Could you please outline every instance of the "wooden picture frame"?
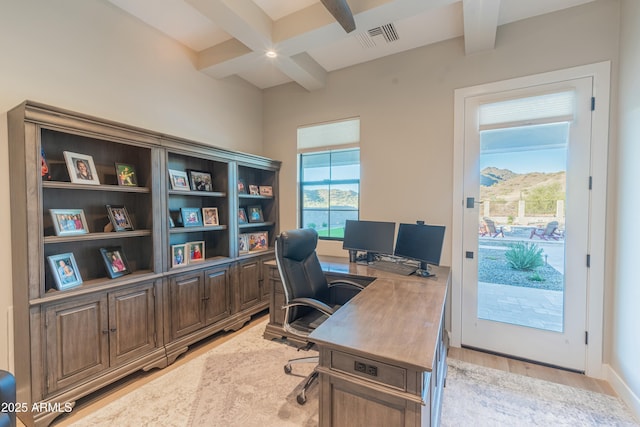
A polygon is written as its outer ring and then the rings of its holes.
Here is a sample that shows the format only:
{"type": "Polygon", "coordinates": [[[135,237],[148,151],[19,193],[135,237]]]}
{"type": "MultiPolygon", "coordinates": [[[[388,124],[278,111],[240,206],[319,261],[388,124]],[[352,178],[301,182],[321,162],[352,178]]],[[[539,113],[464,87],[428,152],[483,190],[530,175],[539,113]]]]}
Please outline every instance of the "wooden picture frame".
{"type": "Polygon", "coordinates": [[[251,233],[249,236],[249,252],[253,252],[262,251],[268,249],[268,232],[266,231],[261,232],[251,233]]]}
{"type": "Polygon", "coordinates": [[[255,206],[249,206],[248,209],[248,221],[251,223],[257,223],[264,222],[263,212],[261,206],[257,205],[255,206]]]}
{"type": "Polygon", "coordinates": [[[105,205],[111,224],[115,232],[129,231],[133,231],[134,227],[127,210],[125,206],[121,205],[105,205]]]}
{"type": "Polygon", "coordinates": [[[249,185],[249,194],[252,195],[260,195],[259,188],[259,186],[255,185],[249,185]]]}
{"type": "Polygon", "coordinates": [[[138,186],[137,176],[135,167],[133,165],[122,163],[115,163],[116,174],[118,183],[118,185],[123,186],[131,186],[133,187],[138,186]]]}
{"type": "Polygon", "coordinates": [[[172,190],[186,191],[190,191],[189,182],[186,172],[172,169],[168,169],[170,185],[172,190]]]}
{"type": "Polygon", "coordinates": [[[64,290],[79,286],[83,282],[77,265],[73,253],[61,253],[63,254],[52,255],[47,257],[55,284],[56,289],[60,290],[64,290]]]}
{"type": "Polygon", "coordinates": [[[248,222],[247,214],[245,208],[239,208],[238,211],[238,223],[241,224],[247,224],[248,222]]]}
{"type": "Polygon", "coordinates": [[[203,222],[204,226],[219,226],[219,220],[218,211],[217,207],[206,207],[202,209],[202,214],[203,222]]]}
{"type": "Polygon", "coordinates": [[[181,218],[183,227],[192,227],[203,226],[202,213],[200,208],[190,208],[186,207],[180,209],[181,218]]]}
{"type": "Polygon", "coordinates": [[[247,192],[247,190],[245,182],[241,177],[239,180],[238,178],[237,185],[238,193],[241,194],[246,194],[247,192]]]}
{"type": "Polygon", "coordinates": [[[205,242],[203,241],[188,242],[188,264],[205,261],[205,242]]]}
{"type": "Polygon", "coordinates": [[[172,267],[178,267],[188,265],[188,244],[176,244],[171,246],[171,263],[172,267]]]}
{"type": "Polygon", "coordinates": [[[95,165],[92,156],[89,155],[65,151],[63,153],[71,182],[77,184],[82,184],[99,185],[100,183],[95,165]]]}
{"type": "Polygon", "coordinates": [[[89,231],[83,209],[50,209],[49,211],[51,216],[56,236],[63,236],[85,234],[89,233],[89,231]]]}
{"type": "Polygon", "coordinates": [[[128,262],[120,246],[100,248],[100,252],[102,256],[105,266],[105,270],[110,278],[115,278],[132,273],[131,272],[128,262]]]}
{"type": "Polygon", "coordinates": [[[273,190],[272,186],[259,186],[259,194],[262,196],[268,197],[272,197],[273,195],[273,190]]]}
{"type": "Polygon", "coordinates": [[[188,176],[191,190],[196,191],[200,191],[213,192],[213,185],[212,176],[210,172],[190,169],[187,169],[188,176]]]}
{"type": "Polygon", "coordinates": [[[249,234],[240,234],[239,236],[238,249],[239,254],[245,254],[249,253],[249,234]]]}

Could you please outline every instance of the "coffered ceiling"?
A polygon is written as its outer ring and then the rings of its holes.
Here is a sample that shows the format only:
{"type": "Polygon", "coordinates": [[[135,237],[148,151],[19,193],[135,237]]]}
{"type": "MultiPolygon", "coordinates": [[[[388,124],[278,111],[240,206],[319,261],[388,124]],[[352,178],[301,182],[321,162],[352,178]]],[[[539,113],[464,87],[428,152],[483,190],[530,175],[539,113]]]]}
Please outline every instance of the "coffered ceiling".
{"type": "Polygon", "coordinates": [[[213,78],[220,79],[235,75],[262,89],[293,81],[310,91],[324,87],[327,73],[336,70],[407,50],[464,35],[466,55],[495,48],[497,26],[504,24],[590,2],[595,0],[346,0],[355,18],[356,29],[347,34],[319,0],[106,0],[139,19],[142,23],[152,26],[197,53],[197,69],[213,78]],[[276,57],[267,57],[268,52],[276,53],[276,57]]]}

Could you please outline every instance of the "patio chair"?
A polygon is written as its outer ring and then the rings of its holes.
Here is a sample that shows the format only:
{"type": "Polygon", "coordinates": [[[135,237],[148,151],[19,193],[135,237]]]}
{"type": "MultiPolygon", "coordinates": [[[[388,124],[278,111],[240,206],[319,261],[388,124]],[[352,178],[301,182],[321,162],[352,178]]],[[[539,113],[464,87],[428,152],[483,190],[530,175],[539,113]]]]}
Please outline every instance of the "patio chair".
{"type": "Polygon", "coordinates": [[[480,237],[486,236],[490,236],[494,238],[498,236],[504,237],[503,227],[496,227],[495,222],[489,218],[484,217],[480,229],[480,237]]]}
{"type": "Polygon", "coordinates": [[[536,228],[531,231],[530,238],[531,240],[534,236],[544,240],[550,240],[548,239],[558,240],[564,236],[558,229],[558,221],[552,221],[547,224],[545,228],[536,228]]]}

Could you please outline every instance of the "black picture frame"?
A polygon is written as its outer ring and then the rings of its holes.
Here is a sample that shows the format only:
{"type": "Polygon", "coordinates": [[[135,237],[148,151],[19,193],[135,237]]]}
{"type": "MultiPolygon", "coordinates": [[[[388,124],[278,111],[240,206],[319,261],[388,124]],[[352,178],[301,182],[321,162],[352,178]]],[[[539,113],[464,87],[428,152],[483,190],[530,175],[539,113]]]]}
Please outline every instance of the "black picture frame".
{"type": "Polygon", "coordinates": [[[191,169],[187,169],[188,176],[191,190],[196,191],[213,192],[213,185],[212,176],[210,172],[191,169]]]}
{"type": "Polygon", "coordinates": [[[122,163],[115,163],[116,177],[117,177],[118,185],[123,186],[128,186],[133,187],[138,186],[137,176],[135,167],[133,165],[122,163]]]}
{"type": "Polygon", "coordinates": [[[181,218],[183,227],[194,227],[203,226],[202,213],[200,208],[190,208],[186,207],[180,209],[181,218]]]}
{"type": "Polygon", "coordinates": [[[257,205],[255,206],[248,206],[248,221],[251,223],[257,223],[264,222],[263,212],[261,206],[257,205]]]}
{"type": "Polygon", "coordinates": [[[134,227],[130,217],[126,208],[124,205],[105,205],[111,224],[115,232],[129,231],[133,231],[134,227]]]}
{"type": "Polygon", "coordinates": [[[128,262],[121,247],[119,246],[108,247],[100,248],[100,252],[102,256],[107,274],[111,278],[115,278],[132,273],[131,272],[128,262]]]}

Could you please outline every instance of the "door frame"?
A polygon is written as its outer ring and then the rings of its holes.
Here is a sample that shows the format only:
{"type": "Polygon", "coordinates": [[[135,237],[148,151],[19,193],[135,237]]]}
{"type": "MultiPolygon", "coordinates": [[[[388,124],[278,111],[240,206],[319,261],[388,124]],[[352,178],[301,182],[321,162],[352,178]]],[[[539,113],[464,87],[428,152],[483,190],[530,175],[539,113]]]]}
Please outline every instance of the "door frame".
{"type": "Polygon", "coordinates": [[[610,61],[602,62],[474,86],[455,90],[454,99],[454,153],[453,176],[452,259],[452,275],[450,295],[451,318],[450,327],[450,346],[460,347],[462,335],[462,269],[465,250],[476,250],[464,246],[463,237],[464,189],[464,147],[465,139],[464,130],[465,122],[464,107],[466,98],[471,97],[532,86],[585,77],[593,77],[593,95],[596,100],[595,109],[592,113],[591,136],[591,168],[592,188],[590,196],[590,213],[588,250],[591,262],[588,271],[587,302],[587,320],[588,340],[585,369],[585,373],[589,376],[597,378],[605,378],[602,359],[604,322],[604,297],[607,175],[610,93],[610,61]]]}

